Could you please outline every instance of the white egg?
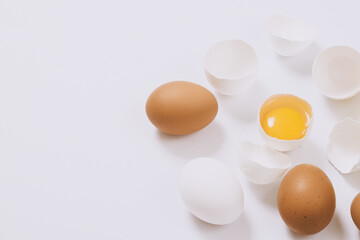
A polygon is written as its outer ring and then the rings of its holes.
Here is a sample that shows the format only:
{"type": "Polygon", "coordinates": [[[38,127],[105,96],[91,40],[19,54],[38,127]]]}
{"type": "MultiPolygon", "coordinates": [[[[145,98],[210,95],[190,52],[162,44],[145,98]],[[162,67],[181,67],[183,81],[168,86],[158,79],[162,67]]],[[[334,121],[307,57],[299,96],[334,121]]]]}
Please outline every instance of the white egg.
{"type": "Polygon", "coordinates": [[[303,144],[306,140],[311,132],[311,130],[313,123],[314,116],[311,105],[305,100],[293,95],[289,94],[277,94],[272,96],[265,100],[261,106],[260,110],[258,114],[258,119],[257,123],[259,132],[264,141],[272,148],[278,151],[284,152],[293,150],[293,149],[297,148],[303,144]],[[308,124],[305,135],[300,139],[289,140],[279,139],[268,135],[263,128],[261,124],[261,119],[268,113],[268,109],[272,109],[276,107],[284,107],[295,108],[305,113],[308,117],[308,124]]]}
{"type": "Polygon", "coordinates": [[[315,29],[298,21],[291,18],[279,15],[273,15],[268,20],[268,32],[269,34],[276,53],[282,56],[292,56],[296,55],[300,53],[310,46],[314,40],[316,33],[315,29]]]}
{"type": "Polygon", "coordinates": [[[200,219],[211,224],[222,225],[228,224],[234,222],[240,215],[244,206],[243,192],[240,184],[238,180],[228,167],[220,161],[210,158],[204,158],[206,157],[192,160],[185,165],[180,175],[179,183],[179,187],[182,198],[189,211],[194,215],[200,219]]]}
{"type": "Polygon", "coordinates": [[[337,170],[344,174],[345,174],[360,170],[360,121],[355,120],[348,118],[334,125],[329,138],[329,142],[327,146],[327,155],[330,162],[337,170]]]}
{"type": "Polygon", "coordinates": [[[360,90],[360,54],[355,50],[347,46],[334,46],[326,49],[319,53],[313,64],[313,78],[317,84],[321,92],[326,96],[333,99],[347,99],[357,94],[360,90]]]}
{"type": "Polygon", "coordinates": [[[251,46],[242,40],[229,40],[217,43],[209,49],[205,57],[205,62],[204,67],[206,76],[211,85],[220,93],[226,95],[236,95],[247,91],[255,82],[259,68],[258,59],[255,52],[251,46]]]}
{"type": "Polygon", "coordinates": [[[241,163],[241,167],[244,174],[247,178],[250,181],[257,184],[269,184],[279,179],[286,171],[291,165],[290,158],[286,155],[282,153],[272,149],[266,146],[256,145],[249,142],[240,142],[241,163]]]}

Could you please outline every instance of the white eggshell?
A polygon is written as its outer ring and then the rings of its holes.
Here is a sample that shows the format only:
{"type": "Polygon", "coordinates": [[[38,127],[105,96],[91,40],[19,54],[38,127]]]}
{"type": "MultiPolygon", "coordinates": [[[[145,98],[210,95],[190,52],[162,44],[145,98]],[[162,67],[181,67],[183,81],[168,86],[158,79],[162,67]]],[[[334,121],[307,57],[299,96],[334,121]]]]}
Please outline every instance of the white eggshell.
{"type": "Polygon", "coordinates": [[[217,43],[209,49],[205,57],[205,62],[204,67],[206,76],[211,85],[220,93],[226,95],[236,95],[247,91],[255,82],[259,68],[258,59],[255,52],[251,46],[242,40],[229,40],[217,43]]]}
{"type": "Polygon", "coordinates": [[[357,94],[360,90],[360,54],[355,50],[347,46],[334,46],[326,49],[319,53],[313,64],[313,78],[324,95],[333,99],[347,99],[357,94]]]}
{"type": "Polygon", "coordinates": [[[334,126],[329,137],[329,142],[327,146],[327,156],[331,164],[339,171],[344,174],[345,174],[360,170],[360,121],[352,120],[354,119],[347,118],[334,126]]]}
{"type": "Polygon", "coordinates": [[[315,29],[298,21],[291,18],[279,15],[274,15],[269,18],[267,24],[269,34],[276,53],[282,56],[292,56],[296,55],[300,53],[310,46],[314,40],[316,33],[315,29]]]}
{"type": "MultiPolygon", "coordinates": [[[[277,139],[266,134],[266,133],[262,127],[260,121],[260,117],[261,107],[260,110],[258,114],[258,121],[257,119],[258,124],[258,128],[260,135],[267,144],[269,146],[273,149],[277,150],[278,151],[285,152],[293,150],[304,144],[311,132],[313,124],[314,115],[311,110],[311,116],[309,120],[309,125],[304,137],[300,139],[290,140],[277,139]]],[[[265,100],[262,106],[271,98],[272,98],[279,96],[284,96],[288,95],[297,98],[302,101],[306,102],[306,104],[308,104],[306,101],[293,95],[289,94],[276,94],[278,95],[274,95],[269,98],[265,100]]]]}
{"type": "Polygon", "coordinates": [[[281,177],[291,165],[290,158],[286,155],[282,153],[272,149],[266,146],[256,145],[249,142],[240,142],[240,151],[242,156],[241,163],[241,167],[244,174],[247,178],[250,181],[257,184],[269,184],[275,181],[281,177]]]}
{"type": "Polygon", "coordinates": [[[197,158],[187,163],[180,174],[179,187],[182,198],[189,211],[194,215],[200,219],[211,224],[222,225],[228,224],[234,222],[240,215],[244,206],[243,192],[240,184],[238,180],[228,167],[220,161],[210,158],[197,158]]]}

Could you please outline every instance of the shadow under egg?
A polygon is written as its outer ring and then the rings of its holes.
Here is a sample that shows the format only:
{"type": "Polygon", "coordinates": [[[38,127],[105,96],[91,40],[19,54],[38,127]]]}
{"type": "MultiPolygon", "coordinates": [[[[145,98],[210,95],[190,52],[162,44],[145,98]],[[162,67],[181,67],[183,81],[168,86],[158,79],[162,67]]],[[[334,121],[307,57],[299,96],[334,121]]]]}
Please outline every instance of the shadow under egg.
{"type": "Polygon", "coordinates": [[[179,136],[171,135],[158,131],[158,138],[161,144],[168,150],[174,154],[183,157],[192,159],[194,158],[208,156],[212,154],[218,150],[224,141],[225,135],[224,130],[218,122],[215,121],[203,129],[199,131],[187,135],[179,136]]]}
{"type": "Polygon", "coordinates": [[[322,149],[317,146],[309,139],[307,139],[300,147],[292,151],[288,152],[289,157],[292,159],[292,165],[290,169],[297,165],[301,164],[306,163],[312,164],[322,169],[327,166],[329,164],[325,153],[322,149]]]}
{"type": "Polygon", "coordinates": [[[329,229],[326,231],[331,232],[331,237],[332,235],[333,239],[347,239],[345,235],[346,235],[346,233],[342,222],[338,214],[335,211],[335,214],[333,218],[329,224],[324,230],[329,229]]]}
{"type": "Polygon", "coordinates": [[[247,239],[251,239],[251,226],[246,212],[243,212],[236,221],[230,224],[224,225],[215,225],[207,223],[190,214],[193,221],[197,228],[197,230],[209,240],[221,240],[225,239],[232,240],[247,239]]]}
{"type": "Polygon", "coordinates": [[[250,185],[249,189],[253,190],[252,191],[256,196],[258,198],[264,203],[271,207],[276,208],[277,208],[277,198],[278,192],[283,176],[281,178],[272,183],[264,185],[256,184],[249,181],[248,180],[248,185],[250,185]]]}
{"type": "Polygon", "coordinates": [[[333,218],[329,224],[323,229],[319,232],[314,234],[309,235],[305,235],[299,234],[293,231],[289,228],[288,229],[289,232],[292,237],[292,239],[327,239],[330,235],[332,240],[338,240],[347,239],[345,235],[346,235],[345,231],[340,218],[339,217],[335,211],[335,214],[333,218]],[[316,238],[313,237],[316,236],[316,238]]]}

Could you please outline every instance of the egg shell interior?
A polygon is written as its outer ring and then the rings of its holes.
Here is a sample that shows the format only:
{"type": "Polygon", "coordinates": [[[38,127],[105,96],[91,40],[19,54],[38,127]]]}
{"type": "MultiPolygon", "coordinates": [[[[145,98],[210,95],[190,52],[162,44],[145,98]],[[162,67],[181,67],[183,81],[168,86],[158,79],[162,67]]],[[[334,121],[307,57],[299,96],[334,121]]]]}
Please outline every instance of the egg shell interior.
{"type": "Polygon", "coordinates": [[[322,51],[316,58],[313,65],[313,77],[321,91],[327,97],[334,99],[345,99],[353,96],[360,91],[360,54],[352,48],[345,46],[333,46],[322,51]]]}

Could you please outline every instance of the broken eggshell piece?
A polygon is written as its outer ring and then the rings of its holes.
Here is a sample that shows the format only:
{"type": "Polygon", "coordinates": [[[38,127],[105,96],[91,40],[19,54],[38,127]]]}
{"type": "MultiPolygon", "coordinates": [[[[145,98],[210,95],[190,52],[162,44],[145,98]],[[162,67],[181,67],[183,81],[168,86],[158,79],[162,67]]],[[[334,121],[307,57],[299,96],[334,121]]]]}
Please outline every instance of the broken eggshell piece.
{"type": "MultiPolygon", "coordinates": [[[[272,148],[276,150],[284,152],[292,150],[302,145],[309,135],[310,134],[314,116],[313,118],[312,108],[310,104],[306,101],[300,98],[290,94],[278,94],[270,97],[264,101],[260,109],[258,116],[258,128],[261,136],[266,143],[272,148]],[[266,116],[272,111],[281,108],[285,108],[292,109],[299,113],[303,118],[305,122],[304,129],[304,134],[301,138],[288,140],[289,139],[280,139],[269,135],[264,129],[264,128],[270,119],[266,119],[266,116]]],[[[277,120],[271,119],[273,123],[277,120]]]]}
{"type": "Polygon", "coordinates": [[[236,95],[247,91],[255,82],[259,67],[258,59],[255,52],[251,46],[242,40],[229,40],[217,43],[209,49],[205,57],[205,62],[204,67],[206,76],[211,85],[220,93],[226,95],[236,95]]]}
{"type": "Polygon", "coordinates": [[[290,158],[286,155],[282,153],[272,149],[267,146],[256,145],[249,142],[240,142],[241,164],[241,168],[244,174],[248,180],[256,184],[269,184],[275,181],[281,177],[291,165],[290,158]]]}
{"type": "Polygon", "coordinates": [[[329,138],[329,142],[327,146],[327,156],[331,164],[341,173],[345,174],[360,170],[360,121],[355,120],[348,118],[334,125],[329,138]]]}
{"type": "Polygon", "coordinates": [[[268,32],[271,38],[272,43],[277,54],[284,56],[292,56],[296,55],[300,53],[310,46],[314,40],[316,33],[315,29],[309,26],[291,18],[279,15],[272,15],[268,20],[268,32]]]}
{"type": "Polygon", "coordinates": [[[355,50],[347,46],[334,46],[326,49],[319,53],[313,64],[313,78],[317,84],[322,94],[332,99],[347,99],[357,94],[360,90],[360,54],[355,50]]]}

